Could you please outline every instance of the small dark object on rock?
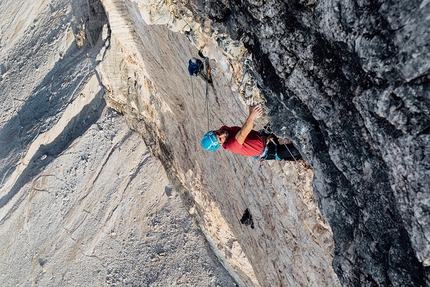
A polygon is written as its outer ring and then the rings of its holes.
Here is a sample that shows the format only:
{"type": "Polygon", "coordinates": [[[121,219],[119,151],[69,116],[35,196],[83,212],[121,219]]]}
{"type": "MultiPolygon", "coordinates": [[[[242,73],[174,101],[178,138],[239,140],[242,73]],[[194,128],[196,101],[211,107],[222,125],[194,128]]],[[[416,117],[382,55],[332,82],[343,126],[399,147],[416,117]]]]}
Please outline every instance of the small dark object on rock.
{"type": "Polygon", "coordinates": [[[251,225],[251,228],[254,229],[254,225],[253,221],[252,216],[250,213],[248,208],[247,208],[244,213],[240,221],[242,224],[247,225],[245,226],[251,225]]]}

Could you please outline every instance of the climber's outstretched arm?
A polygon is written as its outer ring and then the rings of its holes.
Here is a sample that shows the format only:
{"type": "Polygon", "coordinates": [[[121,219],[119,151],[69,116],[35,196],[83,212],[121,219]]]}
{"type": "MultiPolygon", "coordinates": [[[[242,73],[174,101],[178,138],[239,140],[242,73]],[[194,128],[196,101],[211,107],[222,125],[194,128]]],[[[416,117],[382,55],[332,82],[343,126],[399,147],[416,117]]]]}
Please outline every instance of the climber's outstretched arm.
{"type": "Polygon", "coordinates": [[[243,144],[244,143],[246,138],[251,131],[254,125],[254,120],[261,115],[262,111],[262,109],[260,105],[256,105],[258,106],[249,107],[249,115],[247,119],[243,125],[240,131],[237,133],[235,137],[237,141],[241,144],[243,144]]]}

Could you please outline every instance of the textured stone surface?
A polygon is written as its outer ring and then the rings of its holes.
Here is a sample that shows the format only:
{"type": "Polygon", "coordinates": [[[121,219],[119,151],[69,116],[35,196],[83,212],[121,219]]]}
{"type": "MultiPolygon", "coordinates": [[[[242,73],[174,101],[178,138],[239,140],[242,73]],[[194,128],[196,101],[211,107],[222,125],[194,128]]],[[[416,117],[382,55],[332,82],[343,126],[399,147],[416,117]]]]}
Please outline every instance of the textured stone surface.
{"type": "Polygon", "coordinates": [[[54,1],[25,6],[12,1],[3,1],[0,5],[1,24],[1,68],[0,94],[2,105],[0,132],[0,246],[0,286],[22,286],[236,286],[236,282],[215,256],[194,218],[185,209],[177,188],[171,183],[161,162],[151,155],[138,133],[131,131],[122,116],[107,107],[103,97],[105,93],[95,69],[108,43],[107,19],[100,2],[74,1],[74,7],[66,1],[54,1]],[[98,41],[104,25],[103,37],[98,41]]]}
{"type": "MultiPolygon", "coordinates": [[[[239,124],[246,118],[245,107],[237,92],[231,90],[232,84],[237,91],[241,77],[240,60],[232,60],[210,39],[200,32],[187,34],[188,38],[168,31],[165,27],[144,25],[138,15],[130,12],[134,7],[126,2],[104,1],[111,25],[111,48],[107,53],[100,67],[101,78],[108,90],[107,104],[124,113],[131,126],[141,134],[153,153],[159,157],[172,177],[172,181],[180,183],[191,202],[203,229],[214,249],[228,266],[239,286],[271,286],[300,284],[310,286],[335,286],[339,284],[331,266],[333,242],[330,229],[318,210],[311,189],[312,171],[303,162],[284,164],[276,163],[266,164],[259,170],[257,162],[220,151],[208,153],[200,148],[199,139],[208,129],[226,124],[239,124]],[[196,46],[205,45],[205,53],[213,57],[211,64],[215,87],[208,87],[209,115],[206,109],[205,84],[200,78],[190,78],[186,70],[188,59],[198,53],[187,39],[194,41],[196,46]],[[243,212],[248,206],[254,214],[256,229],[246,228],[238,222],[243,212]]],[[[232,43],[228,48],[234,53],[242,50],[241,45],[232,43]]],[[[246,100],[251,103],[261,101],[261,94],[246,100]]],[[[166,19],[164,14],[159,16],[153,10],[152,19],[166,19]]],[[[176,28],[177,23],[173,20],[167,26],[176,28]]],[[[166,11],[160,7],[158,14],[166,11]]]]}
{"type": "MultiPolygon", "coordinates": [[[[2,107],[0,132],[1,150],[0,220],[1,228],[1,286],[208,286],[339,285],[331,266],[333,243],[330,228],[319,212],[311,190],[312,171],[305,163],[283,165],[278,163],[267,164],[261,170],[253,161],[221,153],[209,155],[198,147],[198,140],[208,126],[204,83],[198,78],[190,79],[186,70],[187,60],[198,52],[189,40],[206,45],[206,51],[217,60],[212,62],[215,84],[210,90],[210,125],[241,123],[245,116],[243,102],[231,88],[240,77],[240,62],[233,62],[203,33],[190,35],[191,27],[200,27],[191,13],[181,14],[177,6],[143,2],[103,1],[104,8],[98,1],[76,1],[71,4],[56,0],[22,7],[12,1],[5,1],[0,5],[1,17],[12,21],[1,21],[1,89],[2,107]],[[245,228],[238,221],[247,206],[253,212],[256,229],[245,228]],[[146,25],[143,18],[149,23],[167,24],[170,30],[184,32],[186,36],[171,32],[166,27],[146,25]],[[124,115],[120,116],[106,106],[105,102],[124,115]]],[[[228,47],[230,55],[240,55],[245,49],[233,40],[228,47]]],[[[247,84],[257,98],[248,98],[249,102],[260,101],[258,90],[247,84]]]]}
{"type": "Polygon", "coordinates": [[[387,286],[429,286],[429,145],[429,1],[375,2],[362,1],[119,1],[115,0],[64,2],[58,0],[20,6],[12,1],[1,1],[1,38],[0,91],[2,106],[0,133],[0,213],[2,253],[1,281],[8,285],[64,285],[235,286],[387,286]],[[226,125],[240,125],[246,117],[245,104],[265,103],[265,113],[256,127],[270,122],[277,135],[292,139],[308,163],[266,163],[260,168],[255,161],[219,151],[209,154],[199,147],[199,138],[208,129],[226,125]],[[209,56],[215,85],[207,88],[201,78],[190,78],[186,71],[188,58],[196,55],[199,47],[209,56]],[[251,208],[256,226],[253,230],[238,223],[245,208],[251,208]],[[108,108],[118,110],[122,118],[108,108]]]}
{"type": "Polygon", "coordinates": [[[244,41],[269,92],[264,93],[270,113],[269,119],[277,135],[290,137],[298,146],[315,171],[313,186],[321,208],[333,230],[335,242],[334,269],[345,286],[423,286],[429,283],[429,225],[430,220],[429,191],[429,98],[430,94],[429,75],[430,6],[428,1],[373,2],[359,1],[247,1],[227,3],[221,2],[188,6],[197,14],[203,14],[213,22],[213,35],[222,46],[223,38],[216,33],[226,28],[232,38],[244,41]]]}

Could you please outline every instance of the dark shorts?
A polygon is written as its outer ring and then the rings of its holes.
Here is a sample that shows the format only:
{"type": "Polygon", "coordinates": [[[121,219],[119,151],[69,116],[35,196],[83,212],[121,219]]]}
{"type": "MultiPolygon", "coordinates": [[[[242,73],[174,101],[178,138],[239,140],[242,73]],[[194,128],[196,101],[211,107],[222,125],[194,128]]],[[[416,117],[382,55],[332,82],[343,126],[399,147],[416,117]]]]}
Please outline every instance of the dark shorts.
{"type": "Polygon", "coordinates": [[[269,150],[268,148],[268,153],[265,159],[268,160],[272,160],[276,158],[275,155],[275,151],[279,158],[284,160],[291,161],[297,160],[302,158],[301,154],[299,152],[295,147],[293,144],[281,145],[278,143],[277,139],[273,140],[275,141],[276,145],[272,142],[268,143],[269,150]]]}

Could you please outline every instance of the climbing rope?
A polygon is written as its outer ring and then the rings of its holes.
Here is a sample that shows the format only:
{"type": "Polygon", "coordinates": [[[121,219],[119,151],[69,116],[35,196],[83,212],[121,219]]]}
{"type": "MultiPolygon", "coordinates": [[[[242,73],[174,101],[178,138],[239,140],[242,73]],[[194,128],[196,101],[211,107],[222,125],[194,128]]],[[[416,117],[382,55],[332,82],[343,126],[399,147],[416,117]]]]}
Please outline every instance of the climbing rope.
{"type": "MultiPolygon", "coordinates": [[[[248,59],[244,59],[243,63],[243,67],[245,67],[245,69],[242,77],[240,83],[238,90],[239,92],[245,80],[246,74],[252,74],[252,77],[257,80],[257,85],[261,91],[267,93],[265,86],[261,84],[262,80],[258,78],[252,68],[252,62],[248,59]]],[[[206,79],[205,96],[204,100],[205,102],[205,114],[206,114],[208,130],[212,129],[211,128],[211,119],[209,105],[209,82],[208,84],[209,75],[206,66],[206,70],[205,81],[206,79]]],[[[234,99],[240,110],[246,117],[247,114],[242,107],[238,100],[234,95],[233,91],[231,91],[233,99],[234,99]]],[[[195,108],[196,106],[195,99],[195,95],[193,83],[192,79],[190,79],[191,83],[192,91],[192,95],[195,108]]],[[[262,126],[264,125],[257,120],[255,121],[262,126]]]]}
{"type": "Polygon", "coordinates": [[[250,180],[252,173],[253,175],[252,165],[250,168],[250,171],[243,181],[243,197],[239,192],[239,196],[241,203],[242,201],[242,210],[248,209],[250,208],[250,204],[245,201],[244,197],[246,194],[247,186],[248,184],[248,188],[250,184],[250,180]]]}
{"type": "MultiPolygon", "coordinates": [[[[205,96],[203,97],[199,96],[200,99],[204,102],[205,110],[202,114],[196,113],[200,115],[202,116],[205,114],[208,120],[208,125],[210,125],[211,121],[210,122],[209,105],[208,84],[206,80],[205,96]]],[[[196,98],[195,93],[193,81],[193,77],[191,74],[190,79],[191,86],[192,94],[192,96],[195,110],[196,109],[197,109],[195,98],[196,98]]]]}
{"type": "MultiPolygon", "coordinates": [[[[204,101],[205,109],[205,113],[207,118],[208,130],[210,130],[211,119],[210,117],[209,102],[208,83],[206,80],[205,96],[202,100],[204,101]]],[[[195,100],[195,94],[193,82],[192,77],[194,76],[190,76],[190,82],[191,84],[192,96],[195,110],[197,108],[195,100]]]]}
{"type": "Polygon", "coordinates": [[[244,114],[243,115],[247,116],[247,113],[243,110],[242,106],[238,101],[234,95],[233,91],[231,91],[232,96],[236,103],[239,107],[240,111],[244,114]]]}
{"type": "Polygon", "coordinates": [[[194,92],[194,88],[193,83],[192,76],[190,76],[190,80],[192,92],[192,95],[194,106],[195,109],[196,107],[194,92]]]}
{"type": "MultiPolygon", "coordinates": [[[[210,118],[209,105],[208,88],[209,84],[207,79],[206,82],[206,90],[205,94],[206,110],[208,126],[208,128],[206,129],[210,130],[210,118]]],[[[207,76],[208,78],[208,75],[207,76]]]]}
{"type": "MultiPolygon", "coordinates": [[[[234,99],[236,103],[239,107],[240,111],[246,116],[247,116],[246,112],[243,110],[241,105],[238,101],[234,95],[233,91],[231,91],[233,99],[234,99]]],[[[248,68],[246,68],[241,80],[238,90],[239,92],[240,90],[240,89],[243,83],[245,77],[248,72],[248,68]]]]}
{"type": "Polygon", "coordinates": [[[292,157],[295,161],[297,163],[299,162],[297,160],[291,152],[287,145],[284,143],[284,145],[292,157]]]}

